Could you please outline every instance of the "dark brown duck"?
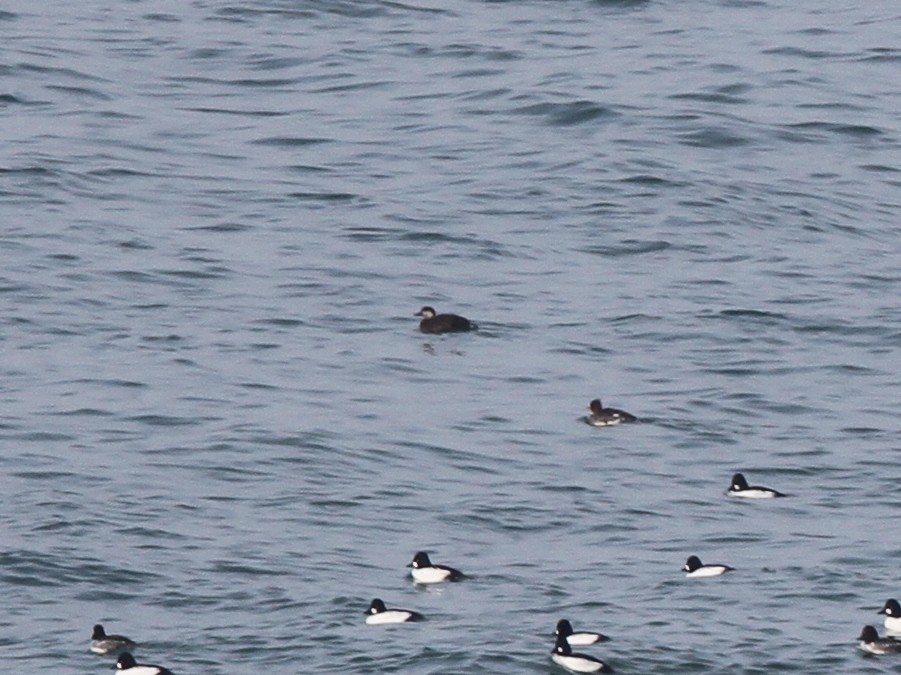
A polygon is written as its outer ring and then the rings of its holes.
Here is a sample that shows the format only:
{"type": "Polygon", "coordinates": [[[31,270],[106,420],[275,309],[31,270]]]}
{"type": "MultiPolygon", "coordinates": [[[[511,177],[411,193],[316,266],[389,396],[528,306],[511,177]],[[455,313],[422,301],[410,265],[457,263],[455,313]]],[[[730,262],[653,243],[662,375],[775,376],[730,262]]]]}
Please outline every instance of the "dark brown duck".
{"type": "Polygon", "coordinates": [[[595,399],[590,402],[589,408],[590,412],[585,419],[587,423],[593,426],[609,426],[624,423],[636,422],[637,418],[633,415],[625,411],[616,408],[604,407],[600,399],[595,399]]]}
{"type": "Polygon", "coordinates": [[[419,328],[421,332],[436,334],[454,332],[465,332],[475,329],[476,325],[464,317],[454,314],[437,314],[434,308],[429,306],[425,306],[414,315],[423,317],[420,323],[419,328]]]}

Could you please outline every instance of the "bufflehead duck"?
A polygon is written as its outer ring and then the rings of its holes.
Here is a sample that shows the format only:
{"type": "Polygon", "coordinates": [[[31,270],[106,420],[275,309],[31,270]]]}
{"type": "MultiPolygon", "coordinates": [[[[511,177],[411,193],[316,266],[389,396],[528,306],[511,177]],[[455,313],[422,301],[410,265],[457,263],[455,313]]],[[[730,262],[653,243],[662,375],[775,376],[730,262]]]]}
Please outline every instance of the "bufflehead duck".
{"type": "Polygon", "coordinates": [[[117,670],[127,673],[127,675],[173,675],[172,671],[166,668],[160,666],[147,664],[137,664],[133,656],[128,652],[124,652],[120,655],[116,665],[117,670]]]}
{"type": "Polygon", "coordinates": [[[603,672],[610,672],[612,669],[606,663],[592,656],[577,653],[573,653],[569,643],[564,636],[558,634],[554,648],[551,652],[551,658],[555,663],[572,672],[582,673],[603,672]]]}
{"type": "Polygon", "coordinates": [[[891,633],[901,633],[901,606],[896,599],[890,599],[886,601],[884,607],[877,613],[885,615],[884,625],[887,631],[891,633]]]}
{"type": "Polygon", "coordinates": [[[124,636],[120,635],[107,635],[101,624],[95,624],[93,629],[90,646],[90,651],[99,654],[106,654],[133,649],[137,646],[135,642],[124,636]]]}
{"type": "Polygon", "coordinates": [[[719,564],[703,564],[698,556],[692,555],[687,560],[682,570],[686,572],[686,577],[708,577],[721,575],[735,569],[727,565],[719,564]]]}
{"type": "Polygon", "coordinates": [[[891,638],[880,638],[876,629],[873,625],[868,625],[863,628],[861,634],[857,637],[860,642],[860,648],[865,651],[875,654],[897,653],[901,653],[901,642],[891,638]]]}
{"type": "Polygon", "coordinates": [[[564,637],[570,646],[582,646],[594,644],[598,642],[607,641],[608,637],[600,633],[584,631],[575,632],[572,627],[571,623],[566,619],[562,619],[558,621],[554,635],[564,637]]]}
{"type": "Polygon", "coordinates": [[[464,577],[463,573],[453,568],[442,565],[433,565],[426,553],[421,551],[416,553],[411,563],[406,566],[412,568],[411,574],[415,582],[424,584],[437,583],[448,581],[459,581],[464,577]]]}
{"type": "Polygon", "coordinates": [[[421,310],[414,315],[423,317],[419,325],[420,331],[424,333],[433,333],[435,334],[453,332],[464,332],[472,330],[476,328],[475,324],[463,317],[455,314],[437,314],[434,308],[425,305],[421,310]]]}
{"type": "Polygon", "coordinates": [[[744,476],[740,472],[733,475],[730,486],[727,492],[730,496],[746,498],[771,498],[784,497],[785,495],[771,488],[760,486],[749,486],[744,476]]]}
{"type": "Polygon", "coordinates": [[[590,402],[589,408],[590,412],[585,418],[587,423],[593,426],[607,426],[638,421],[635,416],[627,412],[614,408],[604,408],[600,399],[595,399],[590,402]]]}
{"type": "Polygon", "coordinates": [[[424,619],[423,615],[417,612],[410,610],[397,608],[387,609],[384,603],[381,599],[377,598],[372,600],[371,604],[367,612],[366,623],[373,625],[379,624],[400,623],[419,621],[424,619]]]}

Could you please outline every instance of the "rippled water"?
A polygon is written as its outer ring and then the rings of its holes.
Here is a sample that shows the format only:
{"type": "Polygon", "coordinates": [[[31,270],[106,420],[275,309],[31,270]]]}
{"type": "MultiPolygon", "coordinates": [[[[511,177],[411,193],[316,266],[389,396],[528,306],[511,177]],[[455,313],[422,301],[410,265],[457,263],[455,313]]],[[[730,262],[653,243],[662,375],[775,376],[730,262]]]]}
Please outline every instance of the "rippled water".
{"type": "Polygon", "coordinates": [[[399,2],[348,0],[33,3],[11,0],[0,13],[0,297],[3,303],[0,441],[0,570],[5,610],[0,619],[0,661],[8,672],[98,673],[113,663],[87,651],[92,623],[141,641],[137,657],[185,673],[551,673],[552,627],[561,616],[613,638],[590,651],[624,673],[896,672],[897,662],[860,656],[853,640],[888,597],[901,595],[897,402],[901,316],[899,8],[893,3],[731,1],[399,2]],[[438,589],[415,589],[403,568],[420,548],[470,574],[469,581],[438,589]],[[478,333],[444,337],[421,336],[412,314],[426,303],[477,320],[478,333]],[[415,626],[365,627],[362,613],[375,596],[425,613],[430,621],[415,626]],[[739,504],[723,496],[733,471],[791,494],[789,499],[739,504]],[[579,420],[596,395],[641,417],[637,425],[597,430],[579,420]],[[690,553],[738,568],[720,579],[686,580],[678,570],[690,553]]]}

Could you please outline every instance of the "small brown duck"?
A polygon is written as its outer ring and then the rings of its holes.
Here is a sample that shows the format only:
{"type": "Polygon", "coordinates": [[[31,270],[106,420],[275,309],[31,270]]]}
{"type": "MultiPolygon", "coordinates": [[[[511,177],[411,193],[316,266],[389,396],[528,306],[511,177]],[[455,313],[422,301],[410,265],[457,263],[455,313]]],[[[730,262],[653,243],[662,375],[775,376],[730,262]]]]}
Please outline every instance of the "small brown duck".
{"type": "Polygon", "coordinates": [[[901,642],[889,637],[881,638],[878,633],[875,627],[871,625],[868,625],[863,628],[861,633],[858,637],[860,649],[874,654],[901,653],[901,642]]]}
{"type": "Polygon", "coordinates": [[[414,315],[423,317],[420,323],[419,328],[421,332],[436,334],[452,332],[465,332],[475,329],[476,325],[464,317],[454,314],[437,314],[434,308],[429,306],[425,306],[414,315]]]}
{"type": "Polygon", "coordinates": [[[589,408],[590,412],[585,419],[587,423],[593,426],[609,426],[624,423],[634,422],[638,419],[633,415],[625,411],[610,407],[604,408],[600,399],[595,399],[590,402],[589,408]]]}
{"type": "Polygon", "coordinates": [[[136,643],[127,637],[120,635],[106,635],[104,628],[100,623],[93,626],[90,647],[90,651],[97,654],[104,654],[117,653],[123,651],[129,651],[137,647],[136,643]]]}

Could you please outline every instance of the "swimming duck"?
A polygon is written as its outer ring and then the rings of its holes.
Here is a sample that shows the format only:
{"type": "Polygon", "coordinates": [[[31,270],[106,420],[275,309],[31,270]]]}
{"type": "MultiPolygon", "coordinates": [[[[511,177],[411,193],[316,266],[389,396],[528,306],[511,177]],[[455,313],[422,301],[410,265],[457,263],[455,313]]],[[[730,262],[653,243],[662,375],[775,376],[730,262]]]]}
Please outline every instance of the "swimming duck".
{"type": "Polygon", "coordinates": [[[416,553],[411,563],[407,565],[411,568],[411,574],[415,582],[424,584],[437,583],[448,581],[459,581],[464,577],[463,573],[454,568],[443,565],[438,565],[432,564],[427,553],[421,551],[416,553]]]}
{"type": "Polygon", "coordinates": [[[387,608],[384,602],[379,597],[372,600],[369,608],[366,613],[366,623],[372,625],[394,623],[403,623],[424,620],[423,614],[410,610],[397,608],[387,608]]]}
{"type": "Polygon", "coordinates": [[[758,486],[749,486],[744,476],[740,472],[733,475],[727,494],[734,497],[758,499],[784,497],[784,494],[768,487],[758,486]]]}
{"type": "Polygon", "coordinates": [[[682,569],[686,574],[687,577],[706,577],[719,576],[735,569],[727,565],[719,564],[703,564],[697,555],[692,555],[687,560],[682,569]]]}
{"type": "Polygon", "coordinates": [[[551,653],[551,658],[555,663],[572,672],[580,673],[609,672],[612,670],[606,663],[594,657],[587,655],[573,652],[569,643],[564,636],[558,634],[554,648],[551,653]]]}
{"type": "Polygon", "coordinates": [[[598,642],[606,641],[610,638],[602,634],[595,632],[583,631],[575,632],[569,620],[565,619],[560,619],[557,624],[555,632],[555,636],[564,636],[570,646],[582,646],[594,644],[598,642]]]}
{"type": "Polygon", "coordinates": [[[638,421],[634,415],[619,409],[608,407],[604,408],[600,399],[595,399],[590,402],[589,408],[590,412],[585,419],[587,423],[593,426],[609,426],[624,423],[628,423],[638,421]]]}
{"type": "Polygon", "coordinates": [[[137,646],[135,642],[125,636],[119,635],[106,635],[104,628],[101,624],[96,624],[93,628],[90,646],[90,651],[99,654],[106,654],[118,652],[125,650],[132,650],[137,646]]]}
{"type": "Polygon", "coordinates": [[[419,325],[420,332],[426,333],[439,334],[453,332],[464,332],[472,330],[476,328],[475,324],[464,317],[454,314],[437,314],[434,308],[429,306],[425,306],[414,315],[423,317],[419,325]]]}
{"type": "Polygon", "coordinates": [[[876,629],[873,625],[868,625],[863,628],[861,633],[858,637],[860,649],[875,654],[901,653],[901,641],[896,640],[888,637],[884,638],[880,638],[876,629]]]}

